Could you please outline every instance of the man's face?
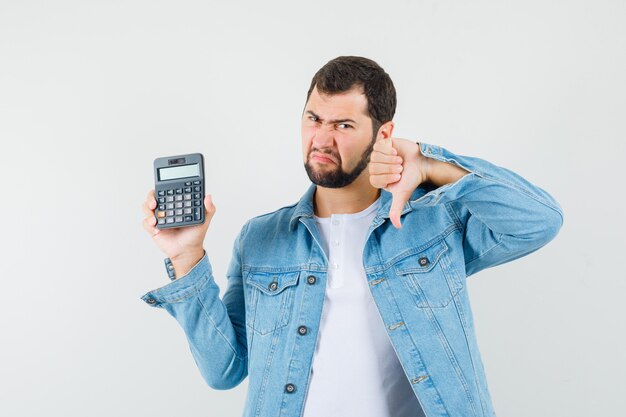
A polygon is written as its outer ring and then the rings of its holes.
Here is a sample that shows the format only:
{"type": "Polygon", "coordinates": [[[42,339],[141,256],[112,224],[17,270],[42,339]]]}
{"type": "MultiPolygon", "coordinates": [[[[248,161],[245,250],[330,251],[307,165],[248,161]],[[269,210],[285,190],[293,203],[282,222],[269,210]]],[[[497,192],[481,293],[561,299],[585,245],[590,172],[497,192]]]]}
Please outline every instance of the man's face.
{"type": "Polygon", "coordinates": [[[375,140],[375,134],[372,130],[372,120],[369,116],[367,99],[358,86],[346,92],[330,95],[320,94],[314,86],[302,116],[301,128],[304,166],[311,181],[319,186],[331,188],[339,188],[349,185],[364,171],[368,164],[375,140]]]}

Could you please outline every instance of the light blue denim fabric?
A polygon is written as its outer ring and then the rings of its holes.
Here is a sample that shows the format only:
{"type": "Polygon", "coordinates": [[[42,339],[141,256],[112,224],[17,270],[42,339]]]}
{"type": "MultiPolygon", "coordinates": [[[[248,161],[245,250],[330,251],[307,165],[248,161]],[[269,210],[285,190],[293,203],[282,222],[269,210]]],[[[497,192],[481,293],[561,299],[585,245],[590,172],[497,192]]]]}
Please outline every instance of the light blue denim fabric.
{"type": "MultiPolygon", "coordinates": [[[[427,157],[456,164],[471,172],[456,182],[435,188],[425,183],[416,189],[402,211],[402,229],[396,229],[388,218],[392,195],[381,189],[381,205],[370,227],[363,253],[363,263],[371,292],[404,371],[427,417],[478,417],[495,416],[477,343],[465,278],[484,269],[511,261],[536,251],[556,236],[563,223],[563,210],[552,196],[515,173],[479,158],[455,154],[440,146],[420,142],[421,151],[427,157]]],[[[299,202],[248,220],[235,240],[227,277],[227,288],[221,300],[207,255],[186,275],[142,296],[150,306],[163,308],[176,319],[186,334],[193,358],[209,387],[221,390],[235,387],[248,375],[249,383],[243,417],[302,416],[324,298],[328,263],[313,216],[313,196],[316,186],[312,183],[299,202]]],[[[348,370],[354,373],[354,384],[367,384],[356,370],[348,370]]]]}

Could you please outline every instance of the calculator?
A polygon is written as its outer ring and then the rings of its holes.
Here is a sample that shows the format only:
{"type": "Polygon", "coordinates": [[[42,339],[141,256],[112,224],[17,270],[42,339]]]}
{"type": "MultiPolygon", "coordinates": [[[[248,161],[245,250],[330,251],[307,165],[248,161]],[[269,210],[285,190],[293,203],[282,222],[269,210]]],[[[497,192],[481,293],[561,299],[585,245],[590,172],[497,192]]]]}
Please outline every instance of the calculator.
{"type": "Polygon", "coordinates": [[[154,162],[155,188],[155,197],[157,205],[154,211],[157,222],[156,227],[160,229],[175,228],[202,224],[205,219],[205,210],[203,202],[205,193],[203,154],[197,153],[182,155],[156,158],[154,162]]]}

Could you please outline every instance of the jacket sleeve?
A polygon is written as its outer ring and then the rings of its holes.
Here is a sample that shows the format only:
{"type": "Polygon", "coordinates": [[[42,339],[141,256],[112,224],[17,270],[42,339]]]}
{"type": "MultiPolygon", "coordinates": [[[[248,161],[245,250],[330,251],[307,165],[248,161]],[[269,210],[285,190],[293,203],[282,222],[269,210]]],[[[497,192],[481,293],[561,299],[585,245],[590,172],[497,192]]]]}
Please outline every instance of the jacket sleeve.
{"type": "Polygon", "coordinates": [[[534,252],[552,240],[558,233],[563,223],[563,210],[557,201],[543,189],[531,183],[516,173],[479,158],[455,154],[440,146],[419,142],[421,153],[426,157],[458,165],[470,172],[455,182],[433,189],[416,200],[410,202],[411,206],[443,204],[462,232],[466,274],[468,276],[487,268],[505,263],[534,252]]]}
{"type": "Polygon", "coordinates": [[[206,252],[201,260],[185,275],[157,289],[148,292],[141,297],[149,306],[163,308],[178,321],[186,336],[194,360],[203,378],[210,387],[219,390],[231,389],[244,380],[247,375],[248,364],[245,319],[245,311],[241,264],[241,240],[248,223],[245,224],[235,240],[231,260],[227,273],[227,288],[222,298],[219,297],[219,288],[213,279],[212,268],[206,252]]]}

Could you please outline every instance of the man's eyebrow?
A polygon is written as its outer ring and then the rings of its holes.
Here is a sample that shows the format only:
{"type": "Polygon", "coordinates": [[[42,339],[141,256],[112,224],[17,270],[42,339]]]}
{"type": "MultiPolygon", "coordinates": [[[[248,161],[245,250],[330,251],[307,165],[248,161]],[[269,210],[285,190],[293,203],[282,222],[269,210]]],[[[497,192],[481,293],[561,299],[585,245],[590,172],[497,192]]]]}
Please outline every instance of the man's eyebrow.
{"type": "MultiPolygon", "coordinates": [[[[357,122],[351,119],[337,119],[333,120],[331,120],[328,122],[332,124],[339,123],[350,122],[356,124],[357,124],[357,122]]],[[[317,118],[321,121],[324,121],[319,116],[312,111],[308,110],[305,112],[308,113],[313,116],[317,118]]]]}

